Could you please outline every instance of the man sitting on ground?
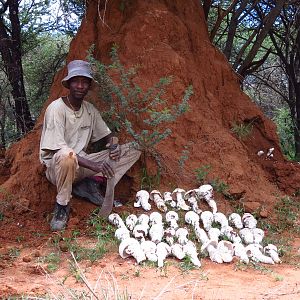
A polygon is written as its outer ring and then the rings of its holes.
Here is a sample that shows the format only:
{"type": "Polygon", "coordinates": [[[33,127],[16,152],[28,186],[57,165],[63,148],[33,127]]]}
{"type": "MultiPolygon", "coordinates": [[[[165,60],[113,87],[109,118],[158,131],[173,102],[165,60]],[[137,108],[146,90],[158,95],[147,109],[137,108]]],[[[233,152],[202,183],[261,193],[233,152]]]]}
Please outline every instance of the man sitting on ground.
{"type": "Polygon", "coordinates": [[[60,230],[64,229],[68,221],[70,212],[70,207],[69,202],[72,196],[72,186],[75,194],[86,198],[95,204],[101,206],[103,203],[103,198],[97,189],[97,183],[89,178],[94,175],[103,176],[109,179],[114,177],[114,186],[126,172],[140,157],[140,151],[132,148],[129,144],[121,145],[112,142],[114,137],[98,111],[91,103],[84,101],[84,98],[87,94],[93,83],[93,79],[90,65],[87,61],[75,60],[68,63],[68,74],[62,81],[63,86],[70,90],[68,94],[52,102],[47,108],[45,113],[43,127],[40,144],[40,159],[42,163],[46,165],[46,176],[49,181],[57,187],[57,194],[53,217],[50,223],[51,230],[60,230]],[[106,145],[114,145],[105,150],[95,153],[87,154],[86,150],[89,144],[103,139],[106,145]]]}

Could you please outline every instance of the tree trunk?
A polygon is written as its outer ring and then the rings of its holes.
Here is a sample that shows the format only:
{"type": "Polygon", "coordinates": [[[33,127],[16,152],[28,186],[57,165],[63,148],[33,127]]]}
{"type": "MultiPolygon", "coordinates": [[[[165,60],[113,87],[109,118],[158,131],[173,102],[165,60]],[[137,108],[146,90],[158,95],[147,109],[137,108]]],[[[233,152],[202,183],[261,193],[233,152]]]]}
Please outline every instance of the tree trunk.
{"type": "Polygon", "coordinates": [[[9,17],[11,24],[11,36],[9,35],[2,16],[0,18],[0,51],[5,67],[8,79],[12,88],[12,94],[14,101],[16,122],[18,130],[23,134],[29,131],[33,127],[34,123],[31,117],[24,86],[23,75],[23,71],[21,59],[21,40],[20,35],[21,29],[18,14],[18,0],[8,0],[9,17]]]}

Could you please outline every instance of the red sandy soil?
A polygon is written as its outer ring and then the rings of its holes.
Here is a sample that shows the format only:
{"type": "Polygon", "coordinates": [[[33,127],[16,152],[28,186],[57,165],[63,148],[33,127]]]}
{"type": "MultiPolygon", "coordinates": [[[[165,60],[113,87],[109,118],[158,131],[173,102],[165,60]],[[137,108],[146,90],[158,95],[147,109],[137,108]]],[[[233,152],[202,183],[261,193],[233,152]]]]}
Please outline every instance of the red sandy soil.
{"type": "MultiPolygon", "coordinates": [[[[173,81],[165,96],[170,106],[179,102],[186,86],[193,84],[194,94],[190,100],[190,110],[169,126],[172,131],[172,136],[157,146],[165,167],[159,188],[163,191],[179,186],[186,189],[198,187],[193,170],[208,164],[212,170],[207,180],[219,178],[230,186],[229,192],[237,204],[249,211],[257,211],[272,221],[274,205],[280,196],[297,192],[300,186],[300,168],[298,164],[286,161],[281,153],[275,126],[240,89],[239,80],[222,54],[210,42],[202,9],[198,0],[185,1],[177,0],[155,0],[109,1],[105,10],[103,1],[90,0],[88,4],[86,16],[78,33],[71,44],[68,59],[84,59],[91,44],[95,45],[94,56],[105,63],[109,62],[109,52],[113,44],[118,44],[121,61],[127,66],[139,65],[138,73],[133,80],[143,88],[148,88],[162,77],[173,76],[173,81]],[[234,124],[250,123],[254,126],[249,138],[241,140],[231,131],[234,124]],[[188,144],[189,157],[183,170],[178,167],[178,160],[188,144]],[[273,160],[256,156],[259,150],[267,151],[270,147],[275,147],[273,160]],[[121,10],[121,2],[126,4],[121,10]]],[[[53,279],[61,280],[68,272],[63,266],[49,278],[37,267],[37,258],[33,257],[29,263],[23,261],[24,256],[32,256],[36,250],[48,252],[47,243],[54,236],[49,231],[48,221],[55,200],[55,187],[48,183],[38,159],[39,142],[43,112],[33,131],[7,150],[0,163],[0,208],[5,217],[0,223],[0,249],[2,254],[0,262],[0,291],[5,295],[25,293],[42,294],[52,289],[56,294],[59,290],[53,279]],[[18,258],[5,260],[9,249],[17,240],[21,241],[16,245],[22,249],[18,258]]],[[[204,259],[203,268],[184,274],[175,266],[168,267],[166,277],[160,275],[156,269],[141,267],[139,277],[134,276],[136,266],[130,261],[123,261],[113,252],[92,266],[82,265],[92,285],[101,274],[107,276],[103,285],[115,278],[121,290],[127,288],[133,299],[150,299],[154,298],[177,299],[205,299],[298,299],[300,272],[285,264],[273,267],[274,272],[267,275],[248,269],[244,271],[234,271],[234,264],[218,266],[204,259]],[[273,273],[283,276],[283,281],[275,281],[273,273]]],[[[138,163],[125,177],[116,189],[117,196],[132,204],[134,193],[139,187],[141,179],[141,163],[138,163]]],[[[85,230],[87,217],[93,206],[74,198],[69,230],[85,230]]],[[[55,78],[45,109],[50,102],[66,93],[60,83],[66,72],[65,67],[55,78]]],[[[233,209],[227,200],[217,198],[220,210],[225,213],[233,209]]],[[[89,99],[101,110],[103,104],[93,90],[89,99]]],[[[66,278],[66,285],[73,288],[81,287],[71,275],[66,278]]],[[[156,174],[156,168],[148,158],[147,163],[151,174],[156,174]]],[[[143,128],[142,118],[135,120],[135,128],[143,128]]],[[[126,137],[121,135],[121,141],[125,143],[126,137]]]]}

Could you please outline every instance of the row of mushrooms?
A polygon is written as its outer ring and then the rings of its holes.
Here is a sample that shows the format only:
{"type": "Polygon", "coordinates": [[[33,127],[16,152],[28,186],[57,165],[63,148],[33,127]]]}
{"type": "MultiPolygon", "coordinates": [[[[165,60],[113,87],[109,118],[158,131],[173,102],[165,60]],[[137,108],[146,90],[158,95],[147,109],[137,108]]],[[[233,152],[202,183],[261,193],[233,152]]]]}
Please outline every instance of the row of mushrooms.
{"type": "Polygon", "coordinates": [[[252,214],[246,213],[241,216],[237,213],[232,213],[227,217],[222,212],[218,212],[216,202],[213,198],[213,187],[207,184],[187,192],[178,188],[171,193],[167,192],[162,196],[160,192],[154,189],[150,194],[144,190],[137,192],[134,207],[141,207],[148,212],[151,208],[149,201],[153,201],[160,212],[154,211],[150,215],[143,213],[139,215],[131,214],[124,220],[116,213],[109,214],[108,221],[116,227],[115,236],[119,241],[119,253],[122,258],[133,257],[138,264],[146,260],[156,262],[159,267],[163,267],[166,258],[172,256],[180,260],[186,257],[197,267],[201,266],[199,251],[202,256],[208,256],[215,263],[229,263],[236,257],[243,263],[248,264],[250,260],[268,264],[281,263],[276,245],[270,244],[263,246],[264,231],[257,227],[257,221],[252,214]],[[212,210],[201,210],[198,204],[203,198],[212,210]],[[180,211],[184,211],[184,221],[179,219],[180,211]],[[169,206],[173,210],[168,210],[169,206]]]}

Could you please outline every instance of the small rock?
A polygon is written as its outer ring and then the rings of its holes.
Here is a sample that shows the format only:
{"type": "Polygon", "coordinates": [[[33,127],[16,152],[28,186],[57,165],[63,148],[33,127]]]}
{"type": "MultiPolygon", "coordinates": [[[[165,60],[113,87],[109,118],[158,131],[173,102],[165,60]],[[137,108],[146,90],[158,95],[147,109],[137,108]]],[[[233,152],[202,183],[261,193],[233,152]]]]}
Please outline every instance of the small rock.
{"type": "Polygon", "coordinates": [[[269,212],[264,208],[262,208],[259,213],[260,215],[260,217],[265,218],[267,218],[269,216],[269,212]]]}
{"type": "Polygon", "coordinates": [[[257,202],[244,202],[245,213],[246,212],[250,213],[259,212],[261,209],[261,203],[257,202]]]}
{"type": "Polygon", "coordinates": [[[34,252],[34,256],[37,257],[41,257],[41,252],[38,250],[34,252]]]}
{"type": "Polygon", "coordinates": [[[59,247],[62,252],[67,252],[68,251],[68,247],[67,243],[63,240],[62,239],[59,243],[59,247]]]}
{"type": "Polygon", "coordinates": [[[30,262],[31,262],[32,258],[29,256],[24,256],[22,259],[23,261],[27,263],[30,262]]]}

